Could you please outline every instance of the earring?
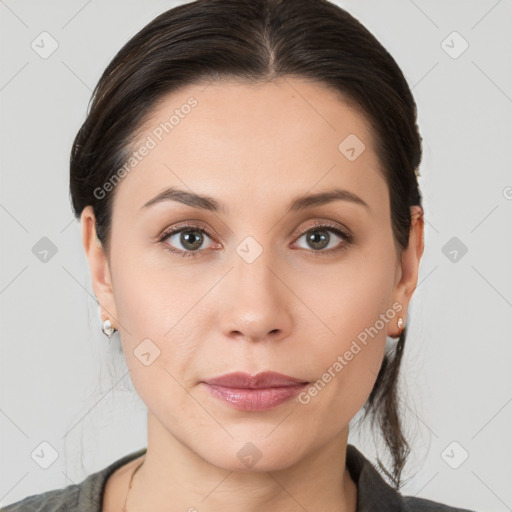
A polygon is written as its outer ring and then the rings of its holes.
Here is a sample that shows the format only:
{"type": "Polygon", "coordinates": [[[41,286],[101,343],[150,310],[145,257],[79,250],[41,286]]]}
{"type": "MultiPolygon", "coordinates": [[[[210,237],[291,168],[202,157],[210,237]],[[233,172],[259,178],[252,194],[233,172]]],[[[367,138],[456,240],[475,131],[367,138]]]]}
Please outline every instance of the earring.
{"type": "Polygon", "coordinates": [[[102,326],[102,331],[109,339],[112,335],[117,329],[113,327],[111,322],[110,319],[106,319],[103,323],[102,326]]]}
{"type": "Polygon", "coordinates": [[[397,323],[398,328],[400,329],[400,334],[403,330],[404,322],[402,317],[399,317],[397,323]]]}

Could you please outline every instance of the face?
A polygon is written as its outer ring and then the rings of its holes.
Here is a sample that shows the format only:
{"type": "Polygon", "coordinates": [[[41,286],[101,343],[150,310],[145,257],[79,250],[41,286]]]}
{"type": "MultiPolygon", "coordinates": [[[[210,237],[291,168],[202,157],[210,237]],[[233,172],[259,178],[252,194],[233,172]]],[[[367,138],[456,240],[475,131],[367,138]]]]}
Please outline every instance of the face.
{"type": "Polygon", "coordinates": [[[202,459],[231,470],[243,468],[238,451],[254,444],[262,455],[258,470],[286,468],[338,437],[365,402],[373,386],[382,361],[387,336],[397,336],[397,316],[404,317],[416,281],[420,251],[412,232],[412,246],[400,261],[392,236],[388,188],[380,169],[367,121],[338,96],[321,84],[289,78],[263,84],[223,82],[190,86],[163,99],[144,124],[133,148],[139,155],[117,186],[113,206],[111,249],[108,260],[95,239],[90,206],[82,215],[84,239],[96,296],[120,333],[124,354],[136,389],[147,406],[150,418],[202,459]],[[232,372],[258,373],[271,370],[310,383],[290,399],[261,410],[243,410],[213,394],[204,381],[232,372]],[[170,187],[208,200],[182,194],[145,205],[170,187]],[[304,196],[330,193],[344,190],[329,200],[295,201],[304,196]]]}

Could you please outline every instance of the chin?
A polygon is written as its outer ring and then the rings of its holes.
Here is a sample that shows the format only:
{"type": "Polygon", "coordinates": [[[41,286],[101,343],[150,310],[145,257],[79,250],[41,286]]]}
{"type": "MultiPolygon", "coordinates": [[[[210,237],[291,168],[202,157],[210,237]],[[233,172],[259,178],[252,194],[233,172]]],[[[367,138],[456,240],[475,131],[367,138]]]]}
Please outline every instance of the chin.
{"type": "Polygon", "coordinates": [[[302,439],[300,451],[297,447],[297,443],[288,437],[288,443],[282,438],[275,437],[271,442],[267,437],[268,431],[258,436],[248,436],[242,441],[235,439],[231,440],[226,443],[216,443],[217,449],[213,452],[207,452],[200,450],[196,452],[204,459],[216,466],[230,471],[252,473],[283,470],[295,464],[304,453],[305,444],[302,439]]]}

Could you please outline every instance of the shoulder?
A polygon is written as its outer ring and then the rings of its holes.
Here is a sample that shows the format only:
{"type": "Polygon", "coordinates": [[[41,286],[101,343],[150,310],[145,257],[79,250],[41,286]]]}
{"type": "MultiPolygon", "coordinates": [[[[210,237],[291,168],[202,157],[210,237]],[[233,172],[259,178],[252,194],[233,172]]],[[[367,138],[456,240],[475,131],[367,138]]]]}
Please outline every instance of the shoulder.
{"type": "Polygon", "coordinates": [[[75,510],[78,502],[79,492],[79,486],[74,485],[61,489],[53,490],[38,494],[29,496],[18,502],[0,508],[0,512],[61,512],[75,510]]]}
{"type": "Polygon", "coordinates": [[[146,448],[131,453],[114,462],[107,467],[95,473],[91,474],[79,484],[73,484],[64,488],[47,491],[42,493],[29,496],[19,501],[0,508],[0,512],[101,512],[103,495],[108,478],[119,468],[141,456],[146,453],[146,448]]]}
{"type": "Polygon", "coordinates": [[[346,464],[352,478],[357,485],[358,491],[358,510],[370,512],[475,512],[475,511],[451,506],[424,498],[412,496],[405,496],[386,482],[378,471],[376,466],[354,446],[348,443],[346,464]]]}
{"type": "Polygon", "coordinates": [[[433,501],[423,498],[414,497],[410,496],[403,496],[402,498],[404,507],[404,511],[409,512],[476,512],[472,510],[454,507],[441,503],[433,501]]]}

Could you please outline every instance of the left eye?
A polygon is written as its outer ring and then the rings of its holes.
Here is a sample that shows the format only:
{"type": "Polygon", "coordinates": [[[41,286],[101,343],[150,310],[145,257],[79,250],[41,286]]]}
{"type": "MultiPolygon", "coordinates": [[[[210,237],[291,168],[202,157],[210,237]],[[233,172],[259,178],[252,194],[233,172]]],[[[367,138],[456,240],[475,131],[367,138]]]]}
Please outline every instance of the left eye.
{"type": "Polygon", "coordinates": [[[328,250],[322,252],[329,252],[329,250],[343,247],[345,244],[350,242],[350,236],[339,229],[329,226],[316,226],[303,233],[297,240],[305,237],[307,243],[310,247],[302,247],[307,249],[312,248],[317,252],[327,249],[328,250]],[[332,237],[330,233],[334,233],[335,237],[341,238],[345,242],[342,244],[335,244],[336,240],[332,237]],[[334,245],[330,243],[334,241],[334,245]]]}

